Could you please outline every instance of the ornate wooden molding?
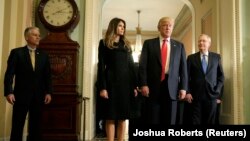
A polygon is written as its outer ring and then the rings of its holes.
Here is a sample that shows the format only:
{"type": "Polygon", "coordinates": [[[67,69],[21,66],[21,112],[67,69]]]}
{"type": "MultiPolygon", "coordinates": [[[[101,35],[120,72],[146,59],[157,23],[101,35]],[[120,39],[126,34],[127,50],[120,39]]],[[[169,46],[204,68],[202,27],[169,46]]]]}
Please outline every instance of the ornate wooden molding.
{"type": "Polygon", "coordinates": [[[179,35],[182,35],[183,34],[183,30],[184,32],[192,23],[192,14],[188,6],[186,5],[184,5],[181,11],[175,20],[175,25],[172,35],[172,37],[176,38],[178,34],[179,35]]]}
{"type": "Polygon", "coordinates": [[[71,74],[72,72],[72,65],[73,61],[72,60],[72,56],[68,55],[60,55],[50,54],[51,65],[52,73],[52,77],[55,79],[64,79],[65,77],[66,76],[71,74]]]}

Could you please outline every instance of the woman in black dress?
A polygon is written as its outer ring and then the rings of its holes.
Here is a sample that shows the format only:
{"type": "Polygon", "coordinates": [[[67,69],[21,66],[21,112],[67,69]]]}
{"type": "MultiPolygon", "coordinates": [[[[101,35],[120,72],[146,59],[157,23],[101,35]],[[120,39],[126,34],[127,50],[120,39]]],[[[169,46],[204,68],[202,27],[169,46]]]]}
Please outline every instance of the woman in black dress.
{"type": "Polygon", "coordinates": [[[134,62],[132,56],[132,52],[129,41],[125,37],[125,31],[126,25],[125,21],[119,18],[113,18],[110,22],[104,39],[100,40],[99,44],[98,55],[98,88],[99,94],[102,100],[102,111],[103,119],[105,119],[106,125],[105,125],[108,141],[114,141],[115,136],[115,132],[119,141],[123,141],[125,133],[125,129],[126,125],[125,120],[130,118],[130,111],[131,99],[137,96],[136,85],[136,75],[134,62]],[[116,121],[117,123],[117,134],[116,131],[116,121]]]}

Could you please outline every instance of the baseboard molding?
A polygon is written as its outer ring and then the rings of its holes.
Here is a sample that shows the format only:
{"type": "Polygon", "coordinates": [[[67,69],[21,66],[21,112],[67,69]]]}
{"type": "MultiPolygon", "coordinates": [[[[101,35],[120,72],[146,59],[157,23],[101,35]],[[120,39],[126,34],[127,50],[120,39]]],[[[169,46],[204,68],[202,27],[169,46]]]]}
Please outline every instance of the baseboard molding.
{"type": "MultiPolygon", "coordinates": [[[[0,141],[9,141],[10,139],[10,137],[6,137],[4,138],[0,138],[0,141]]],[[[27,137],[27,135],[23,135],[23,141],[26,141],[27,137]]]]}

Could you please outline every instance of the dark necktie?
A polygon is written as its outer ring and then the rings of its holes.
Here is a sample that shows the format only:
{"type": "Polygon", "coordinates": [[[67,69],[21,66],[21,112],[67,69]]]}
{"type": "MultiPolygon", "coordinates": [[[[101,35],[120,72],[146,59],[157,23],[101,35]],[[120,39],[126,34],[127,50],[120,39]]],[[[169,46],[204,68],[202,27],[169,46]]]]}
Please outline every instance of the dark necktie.
{"type": "Polygon", "coordinates": [[[166,64],[167,52],[167,42],[166,44],[167,40],[165,39],[164,38],[161,50],[161,54],[162,66],[161,81],[165,79],[165,68],[166,64]]]}
{"type": "Polygon", "coordinates": [[[202,62],[201,60],[202,64],[203,72],[206,73],[207,69],[206,55],[202,55],[202,62]]]}

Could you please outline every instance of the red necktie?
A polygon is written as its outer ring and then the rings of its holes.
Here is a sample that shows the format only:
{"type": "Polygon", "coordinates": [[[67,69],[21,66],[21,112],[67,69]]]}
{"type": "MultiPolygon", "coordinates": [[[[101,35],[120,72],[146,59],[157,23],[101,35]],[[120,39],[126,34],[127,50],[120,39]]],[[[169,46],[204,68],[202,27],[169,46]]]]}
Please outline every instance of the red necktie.
{"type": "Polygon", "coordinates": [[[167,55],[167,45],[166,41],[168,40],[164,39],[163,42],[161,50],[161,54],[162,66],[161,81],[165,79],[165,70],[167,55]]]}

